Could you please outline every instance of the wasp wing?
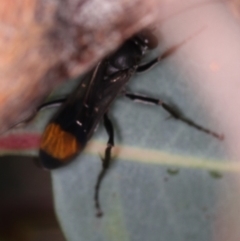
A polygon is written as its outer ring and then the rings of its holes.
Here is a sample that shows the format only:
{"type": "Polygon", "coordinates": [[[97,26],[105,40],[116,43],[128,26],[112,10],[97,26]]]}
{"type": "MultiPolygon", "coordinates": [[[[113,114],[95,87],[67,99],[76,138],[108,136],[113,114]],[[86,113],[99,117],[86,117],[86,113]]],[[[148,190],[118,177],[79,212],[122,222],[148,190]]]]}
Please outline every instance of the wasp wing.
{"type": "Polygon", "coordinates": [[[110,76],[106,74],[108,63],[105,59],[104,61],[99,62],[95,68],[87,73],[77,88],[70,96],[66,102],[59,110],[53,118],[51,122],[59,124],[63,130],[70,133],[76,137],[81,144],[85,145],[90,138],[92,134],[100,120],[107,111],[112,102],[113,102],[135,71],[135,68],[130,68],[122,71],[118,71],[110,76]]]}

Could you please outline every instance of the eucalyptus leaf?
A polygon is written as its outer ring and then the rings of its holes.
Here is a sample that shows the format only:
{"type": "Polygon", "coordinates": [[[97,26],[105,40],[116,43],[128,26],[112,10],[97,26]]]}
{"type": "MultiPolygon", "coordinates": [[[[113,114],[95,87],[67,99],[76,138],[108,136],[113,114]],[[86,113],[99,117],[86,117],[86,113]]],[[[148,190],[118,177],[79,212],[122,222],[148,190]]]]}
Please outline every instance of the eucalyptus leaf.
{"type": "MultiPolygon", "coordinates": [[[[97,218],[94,203],[94,189],[98,174],[101,169],[101,162],[100,155],[103,155],[107,137],[101,122],[86,152],[82,154],[68,166],[52,172],[54,195],[57,215],[68,241],[87,240],[137,240],[153,240],[175,240],[179,241],[194,240],[211,240],[212,228],[217,210],[217,193],[226,173],[223,174],[223,178],[218,180],[209,175],[209,171],[220,170],[226,157],[220,141],[169,117],[167,113],[159,107],[142,105],[141,103],[134,103],[122,97],[115,102],[109,113],[114,124],[116,135],[116,145],[113,164],[103,182],[100,192],[100,198],[104,215],[101,219],[97,218]],[[169,168],[179,170],[174,175],[170,175],[169,168]]],[[[187,82],[179,72],[181,71],[175,61],[177,57],[173,56],[149,72],[136,76],[130,81],[128,88],[138,93],[161,98],[175,105],[186,115],[204,126],[219,132],[217,123],[208,116],[204,108],[205,104],[195,98],[196,94],[192,91],[187,82]]]]}

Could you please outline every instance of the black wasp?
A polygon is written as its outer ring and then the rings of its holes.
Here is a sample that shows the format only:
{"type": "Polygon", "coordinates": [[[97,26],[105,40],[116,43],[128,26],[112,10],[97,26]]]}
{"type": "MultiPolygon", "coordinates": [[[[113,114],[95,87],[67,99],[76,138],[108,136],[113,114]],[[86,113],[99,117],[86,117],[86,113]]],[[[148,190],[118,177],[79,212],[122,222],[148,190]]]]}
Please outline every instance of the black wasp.
{"type": "Polygon", "coordinates": [[[154,35],[145,30],[137,34],[124,42],[118,50],[106,57],[96,65],[93,69],[88,72],[74,92],[68,98],[50,102],[39,107],[39,110],[45,107],[63,103],[57,112],[53,117],[47,126],[42,136],[40,147],[40,160],[43,167],[50,169],[54,169],[65,165],[81,152],[91,137],[99,122],[103,117],[103,123],[109,137],[105,151],[105,155],[102,159],[102,169],[97,179],[94,198],[98,216],[102,215],[99,199],[99,191],[102,180],[106,172],[110,165],[111,157],[111,151],[114,145],[114,131],[112,123],[108,116],[108,111],[113,101],[120,95],[124,96],[135,101],[139,101],[160,106],[166,110],[171,116],[186,123],[186,124],[222,140],[222,136],[197,124],[181,115],[176,109],[159,99],[144,96],[126,91],[126,85],[132,76],[137,72],[142,72],[152,67],[158,62],[175,52],[179,47],[183,45],[186,41],[170,48],[159,57],[145,64],[140,63],[148,51],[157,47],[158,43],[154,35]]]}

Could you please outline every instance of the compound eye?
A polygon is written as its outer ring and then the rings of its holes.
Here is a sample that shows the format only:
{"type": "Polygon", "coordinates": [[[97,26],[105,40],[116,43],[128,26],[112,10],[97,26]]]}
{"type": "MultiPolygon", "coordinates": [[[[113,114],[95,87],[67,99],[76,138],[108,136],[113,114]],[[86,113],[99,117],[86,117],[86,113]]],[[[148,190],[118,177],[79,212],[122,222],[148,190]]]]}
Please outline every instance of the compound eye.
{"type": "Polygon", "coordinates": [[[148,48],[149,49],[153,49],[157,47],[158,45],[158,40],[156,36],[154,35],[152,31],[148,29],[145,29],[143,30],[138,34],[140,37],[144,42],[144,43],[148,48]]]}

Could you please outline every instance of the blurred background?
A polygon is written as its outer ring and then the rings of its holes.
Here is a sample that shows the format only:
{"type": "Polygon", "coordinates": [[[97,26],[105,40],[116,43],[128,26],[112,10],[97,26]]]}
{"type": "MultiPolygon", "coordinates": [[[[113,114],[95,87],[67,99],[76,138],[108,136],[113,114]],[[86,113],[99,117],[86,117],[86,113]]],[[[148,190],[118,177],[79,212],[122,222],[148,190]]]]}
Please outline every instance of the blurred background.
{"type": "Polygon", "coordinates": [[[28,157],[7,156],[0,158],[0,240],[11,241],[42,241],[46,240],[59,241],[65,241],[64,237],[58,224],[56,219],[53,207],[53,202],[50,173],[40,169],[35,163],[34,158],[28,157]]]}

